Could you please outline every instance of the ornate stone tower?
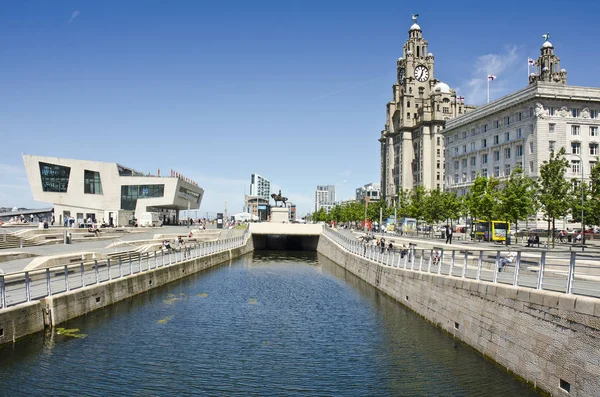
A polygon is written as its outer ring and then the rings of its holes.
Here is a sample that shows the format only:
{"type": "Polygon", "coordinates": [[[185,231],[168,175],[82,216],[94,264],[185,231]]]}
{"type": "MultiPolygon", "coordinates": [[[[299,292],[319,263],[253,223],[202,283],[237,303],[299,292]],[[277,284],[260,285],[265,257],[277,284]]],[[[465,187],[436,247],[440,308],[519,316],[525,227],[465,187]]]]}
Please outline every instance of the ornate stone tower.
{"type": "Polygon", "coordinates": [[[531,84],[537,82],[545,82],[566,85],[567,81],[567,73],[565,69],[560,69],[560,58],[554,54],[554,50],[553,46],[549,41],[550,33],[542,35],[545,40],[541,48],[541,54],[535,63],[535,67],[536,73],[532,73],[529,77],[529,83],[531,84]]]}
{"type": "Polygon", "coordinates": [[[393,100],[387,104],[385,129],[381,133],[379,141],[381,145],[381,194],[388,204],[395,205],[399,189],[412,189],[421,185],[428,189],[443,189],[444,176],[443,171],[444,158],[442,129],[445,121],[467,111],[460,96],[457,101],[456,93],[446,84],[434,79],[434,56],[428,50],[428,42],[423,38],[421,28],[417,23],[417,15],[412,15],[413,23],[408,32],[408,38],[403,47],[403,56],[397,60],[397,81],[393,86],[393,100]]]}

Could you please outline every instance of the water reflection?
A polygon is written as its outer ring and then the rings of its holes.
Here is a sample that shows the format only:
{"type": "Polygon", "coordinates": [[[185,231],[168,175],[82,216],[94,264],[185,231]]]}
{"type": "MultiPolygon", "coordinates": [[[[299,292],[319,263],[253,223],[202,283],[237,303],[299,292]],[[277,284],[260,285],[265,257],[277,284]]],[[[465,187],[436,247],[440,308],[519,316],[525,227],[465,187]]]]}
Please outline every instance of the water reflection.
{"type": "Polygon", "coordinates": [[[100,395],[359,396],[533,396],[537,394],[476,353],[326,258],[313,252],[257,252],[235,260],[231,264],[212,269],[69,322],[64,328],[78,328],[89,337],[85,339],[68,339],[53,334],[37,335],[0,350],[0,373],[4,383],[0,395],[100,395]]]}

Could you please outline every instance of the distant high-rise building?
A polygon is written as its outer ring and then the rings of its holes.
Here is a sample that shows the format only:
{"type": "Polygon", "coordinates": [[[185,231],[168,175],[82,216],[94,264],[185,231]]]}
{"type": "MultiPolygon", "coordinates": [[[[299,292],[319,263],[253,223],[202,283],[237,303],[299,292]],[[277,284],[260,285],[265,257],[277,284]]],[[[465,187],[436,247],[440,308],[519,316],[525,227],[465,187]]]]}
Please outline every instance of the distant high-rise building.
{"type": "Polygon", "coordinates": [[[268,201],[270,199],[271,191],[271,186],[270,181],[263,177],[257,174],[251,174],[250,196],[259,197],[264,199],[268,201]]]}
{"type": "Polygon", "coordinates": [[[336,200],[335,185],[318,185],[315,194],[315,211],[319,211],[320,208],[323,207],[327,210],[334,206],[336,200]]]}
{"type": "Polygon", "coordinates": [[[365,202],[376,201],[380,199],[380,183],[370,183],[356,189],[356,196],[355,196],[357,203],[364,200],[365,202]]]}

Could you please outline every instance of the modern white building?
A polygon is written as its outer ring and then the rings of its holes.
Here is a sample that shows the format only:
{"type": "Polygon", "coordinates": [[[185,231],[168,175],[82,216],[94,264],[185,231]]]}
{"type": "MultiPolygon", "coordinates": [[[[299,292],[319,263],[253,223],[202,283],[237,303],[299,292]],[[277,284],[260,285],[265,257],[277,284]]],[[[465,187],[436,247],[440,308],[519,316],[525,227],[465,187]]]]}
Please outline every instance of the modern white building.
{"type": "Polygon", "coordinates": [[[259,197],[264,199],[268,201],[270,199],[271,191],[271,185],[270,181],[263,177],[257,174],[251,174],[250,196],[259,197]]]}
{"type": "Polygon", "coordinates": [[[582,166],[585,181],[589,178],[590,169],[598,159],[600,140],[599,132],[600,88],[570,86],[566,85],[566,70],[560,68],[560,59],[555,55],[553,45],[547,39],[542,45],[540,57],[535,62],[535,72],[529,78],[529,86],[481,107],[469,113],[446,122],[444,133],[446,148],[446,188],[465,195],[477,175],[507,178],[518,164],[526,174],[534,179],[539,178],[541,165],[549,158],[550,153],[564,147],[571,166],[566,176],[577,184],[581,178],[582,166]]]}
{"type": "Polygon", "coordinates": [[[172,171],[170,176],[151,175],[142,173],[116,163],[80,160],[26,155],[22,155],[33,197],[37,201],[53,203],[55,221],[62,224],[72,216],[78,224],[90,219],[96,222],[105,222],[114,226],[127,226],[133,215],[138,221],[144,219],[157,219],[164,224],[177,224],[179,211],[199,208],[205,191],[196,183],[172,171]]]}
{"type": "Polygon", "coordinates": [[[366,201],[364,202],[376,201],[380,199],[380,184],[376,183],[370,183],[356,189],[356,194],[355,198],[357,202],[366,201]]]}
{"type": "Polygon", "coordinates": [[[336,193],[334,185],[318,185],[315,192],[315,211],[319,211],[321,207],[325,207],[327,213],[332,207],[336,205],[336,193]]]}

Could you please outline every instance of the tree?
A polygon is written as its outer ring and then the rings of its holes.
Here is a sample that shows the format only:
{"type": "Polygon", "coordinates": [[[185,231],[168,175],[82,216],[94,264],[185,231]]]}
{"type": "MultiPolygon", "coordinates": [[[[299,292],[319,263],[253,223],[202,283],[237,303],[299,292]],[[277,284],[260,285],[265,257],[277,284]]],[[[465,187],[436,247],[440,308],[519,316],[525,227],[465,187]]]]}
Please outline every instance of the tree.
{"type": "Polygon", "coordinates": [[[402,189],[400,188],[398,192],[398,199],[396,209],[398,218],[410,217],[410,205],[411,207],[410,191],[407,189],[402,189]]]}
{"type": "MultiPolygon", "coordinates": [[[[497,211],[499,179],[492,177],[489,178],[478,175],[472,185],[465,201],[467,207],[472,217],[473,221],[478,220],[483,220],[488,222],[492,221],[497,211]]],[[[488,226],[488,230],[491,231],[491,227],[488,226]]]]}
{"type": "MultiPolygon", "coordinates": [[[[410,194],[410,206],[408,207],[408,211],[411,216],[417,219],[417,222],[424,218],[425,208],[424,206],[427,193],[426,189],[422,186],[417,186],[410,194]]],[[[418,227],[417,229],[417,235],[418,233],[418,227]]]]}
{"type": "Polygon", "coordinates": [[[589,211],[585,214],[586,222],[591,225],[600,226],[600,163],[596,157],[596,164],[591,168],[590,172],[589,195],[590,195],[589,206],[589,211]]]}
{"type": "Polygon", "coordinates": [[[565,173],[569,166],[568,162],[565,158],[565,150],[563,146],[557,153],[551,151],[549,160],[544,162],[540,169],[540,176],[538,181],[539,191],[539,200],[542,212],[544,213],[548,221],[548,236],[552,235],[552,242],[553,248],[555,242],[554,233],[550,234],[550,222],[554,231],[555,228],[555,221],[566,216],[570,208],[569,196],[570,184],[565,177],[565,173]]]}
{"type": "MultiPolygon", "coordinates": [[[[516,228],[519,220],[524,219],[533,214],[536,191],[534,181],[530,178],[523,175],[523,170],[518,166],[511,174],[503,189],[499,193],[499,199],[497,205],[497,210],[499,218],[506,221],[508,223],[513,222],[516,228]]],[[[508,238],[505,243],[508,245],[508,238]]]]}
{"type": "Polygon", "coordinates": [[[444,210],[442,215],[442,219],[450,219],[450,225],[453,219],[458,219],[465,214],[465,202],[463,197],[457,196],[455,192],[445,191],[442,196],[444,210]]]}
{"type": "Polygon", "coordinates": [[[439,223],[443,219],[445,218],[446,209],[445,206],[444,198],[442,194],[438,188],[429,192],[427,192],[424,198],[423,209],[423,217],[426,222],[432,226],[439,223]]]}

